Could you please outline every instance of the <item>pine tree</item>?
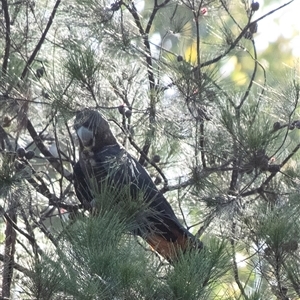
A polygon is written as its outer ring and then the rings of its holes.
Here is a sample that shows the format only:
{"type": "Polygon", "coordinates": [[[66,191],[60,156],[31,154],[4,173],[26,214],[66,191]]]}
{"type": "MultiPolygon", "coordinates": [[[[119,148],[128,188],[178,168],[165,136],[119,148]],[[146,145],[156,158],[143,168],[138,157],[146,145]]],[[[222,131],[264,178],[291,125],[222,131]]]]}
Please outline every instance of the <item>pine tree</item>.
{"type": "MultiPolygon", "coordinates": [[[[283,67],[280,74],[269,73],[257,49],[255,38],[261,21],[292,4],[293,0],[257,16],[261,8],[256,1],[195,0],[115,1],[2,1],[0,47],[1,58],[0,85],[0,190],[1,227],[2,299],[246,299],[296,299],[300,297],[299,210],[298,167],[300,122],[298,104],[300,93],[298,67],[283,67]],[[78,158],[78,147],[73,125],[75,113],[85,107],[98,110],[109,122],[118,140],[148,171],[160,190],[169,201],[184,225],[204,243],[204,249],[181,254],[175,264],[169,264],[141,239],[133,235],[135,205],[112,205],[111,200],[117,197],[110,189],[99,194],[97,215],[83,210],[74,192],[72,167],[78,158]],[[230,73],[233,62],[236,69],[230,73]]],[[[279,64],[275,53],[271,64],[279,64]]]]}

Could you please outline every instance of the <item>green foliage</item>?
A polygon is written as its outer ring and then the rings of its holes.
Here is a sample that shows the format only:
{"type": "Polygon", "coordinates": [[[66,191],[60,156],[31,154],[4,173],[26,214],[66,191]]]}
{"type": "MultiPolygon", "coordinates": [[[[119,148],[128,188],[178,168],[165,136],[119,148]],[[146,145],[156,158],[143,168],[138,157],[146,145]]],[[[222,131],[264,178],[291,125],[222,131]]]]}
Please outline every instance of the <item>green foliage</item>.
{"type": "Polygon", "coordinates": [[[90,47],[85,45],[81,45],[77,43],[68,45],[70,48],[68,52],[69,56],[65,65],[65,68],[71,78],[78,81],[82,84],[86,84],[88,87],[92,88],[95,83],[95,79],[94,77],[100,66],[96,60],[97,54],[95,50],[90,47]]]}
{"type": "Polygon", "coordinates": [[[54,299],[55,292],[59,291],[62,285],[60,274],[61,268],[58,264],[53,264],[47,259],[42,259],[41,261],[37,260],[31,263],[32,269],[30,270],[32,275],[27,285],[28,291],[30,291],[35,299],[43,299],[47,300],[54,299]]]}
{"type": "MultiPolygon", "coordinates": [[[[293,241],[298,240],[298,228],[299,224],[297,218],[298,213],[294,213],[290,210],[286,212],[287,207],[285,206],[269,210],[266,210],[266,214],[264,218],[258,219],[257,236],[264,241],[271,252],[277,255],[280,251],[282,256],[285,253],[283,252],[292,250],[291,247],[293,248],[293,241]]],[[[295,245],[296,249],[298,247],[295,245]]]]}
{"type": "MultiPolygon", "coordinates": [[[[276,15],[260,2],[259,12],[251,10],[251,0],[218,1],[94,1],[3,1],[0,12],[2,23],[0,39],[0,206],[2,219],[0,238],[3,264],[2,297],[26,299],[153,299],[161,300],[197,299],[295,299],[300,297],[299,210],[299,103],[300,93],[299,73],[293,62],[291,45],[286,37],[281,36],[262,51],[257,42],[265,33],[259,29],[276,15]],[[204,242],[204,250],[184,253],[171,265],[157,254],[140,238],[133,236],[133,232],[144,232],[147,217],[154,212],[143,201],[142,193],[130,198],[130,186],[120,190],[103,182],[99,191],[96,178],[91,178],[93,194],[92,212],[83,212],[73,190],[72,164],[78,160],[78,142],[73,129],[73,118],[76,112],[85,107],[97,109],[107,118],[118,141],[134,156],[140,160],[187,228],[204,242]],[[34,160],[18,155],[18,147],[34,151],[34,160]],[[52,221],[53,217],[60,222],[59,231],[52,221]],[[120,113],[120,106],[131,113],[120,113]],[[288,50],[280,54],[281,44],[288,50]],[[258,19],[258,33],[253,22],[258,19]],[[160,155],[159,161],[153,160],[154,155],[160,155]],[[27,294],[18,293],[21,287],[27,294]]],[[[277,5],[274,0],[264,3],[277,5]]]]}
{"type": "Polygon", "coordinates": [[[141,254],[130,245],[131,237],[123,237],[128,231],[124,223],[120,221],[119,217],[112,212],[104,215],[80,219],[70,226],[66,233],[68,243],[60,248],[61,256],[60,264],[72,266],[72,270],[67,269],[64,283],[67,288],[67,292],[75,296],[75,299],[90,299],[102,295],[103,299],[110,299],[114,294],[119,295],[130,295],[132,289],[142,281],[147,272],[145,266],[145,260],[143,260],[141,254]],[[73,289],[70,281],[82,282],[82,289],[73,289]]]}
{"type": "Polygon", "coordinates": [[[204,250],[199,253],[195,252],[187,253],[182,254],[178,262],[174,265],[174,269],[168,274],[167,281],[173,293],[173,299],[212,299],[212,289],[224,280],[224,275],[230,270],[230,256],[226,248],[226,243],[213,238],[204,250]]]}
{"type": "Polygon", "coordinates": [[[202,299],[213,299],[213,289],[218,283],[223,281],[226,274],[230,268],[230,256],[224,242],[217,240],[211,240],[207,248],[200,252],[194,251],[183,253],[173,267],[158,264],[153,253],[145,256],[145,251],[137,242],[135,238],[127,234],[128,230],[126,224],[119,219],[114,212],[107,212],[107,214],[88,218],[83,216],[76,219],[65,231],[61,238],[61,243],[55,252],[44,257],[40,262],[35,264],[29,288],[38,299],[56,299],[62,293],[74,297],[71,299],[111,299],[115,297],[122,299],[202,299]]]}

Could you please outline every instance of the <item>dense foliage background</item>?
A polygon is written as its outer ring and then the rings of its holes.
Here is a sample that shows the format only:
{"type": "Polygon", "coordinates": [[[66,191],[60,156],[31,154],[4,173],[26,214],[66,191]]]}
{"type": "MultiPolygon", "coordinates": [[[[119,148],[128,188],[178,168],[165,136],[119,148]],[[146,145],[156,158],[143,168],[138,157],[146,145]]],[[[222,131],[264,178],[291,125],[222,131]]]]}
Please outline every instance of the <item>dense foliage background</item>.
{"type": "Polygon", "coordinates": [[[300,299],[299,204],[299,98],[300,94],[299,69],[290,41],[300,32],[284,33],[260,48],[255,44],[265,32],[260,32],[260,24],[272,34],[275,17],[283,10],[288,16],[295,2],[266,1],[261,3],[244,0],[227,0],[81,1],[15,1],[1,0],[0,53],[0,177],[1,241],[2,299],[269,299],[300,299]],[[72,166],[77,158],[77,140],[72,126],[76,111],[86,107],[98,109],[109,121],[117,138],[147,169],[186,227],[204,242],[205,250],[184,255],[172,267],[139,239],[129,234],[130,211],[124,221],[124,212],[111,209],[110,200],[114,195],[100,195],[101,213],[95,217],[83,212],[73,190],[72,166]]]}

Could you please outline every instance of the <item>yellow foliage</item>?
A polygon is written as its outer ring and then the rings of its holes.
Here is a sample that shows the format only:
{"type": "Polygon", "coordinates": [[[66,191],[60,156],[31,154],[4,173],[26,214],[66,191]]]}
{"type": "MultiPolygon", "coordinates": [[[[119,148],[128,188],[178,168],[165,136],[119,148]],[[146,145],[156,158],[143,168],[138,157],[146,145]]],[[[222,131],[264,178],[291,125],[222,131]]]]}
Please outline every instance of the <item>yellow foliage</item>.
{"type": "Polygon", "coordinates": [[[242,71],[234,71],[232,75],[232,78],[236,85],[242,86],[246,84],[248,79],[247,73],[246,73],[242,71]]]}
{"type": "Polygon", "coordinates": [[[198,52],[197,50],[197,46],[196,42],[194,42],[186,49],[184,57],[186,61],[190,63],[192,65],[196,65],[197,63],[197,56],[198,52]]]}

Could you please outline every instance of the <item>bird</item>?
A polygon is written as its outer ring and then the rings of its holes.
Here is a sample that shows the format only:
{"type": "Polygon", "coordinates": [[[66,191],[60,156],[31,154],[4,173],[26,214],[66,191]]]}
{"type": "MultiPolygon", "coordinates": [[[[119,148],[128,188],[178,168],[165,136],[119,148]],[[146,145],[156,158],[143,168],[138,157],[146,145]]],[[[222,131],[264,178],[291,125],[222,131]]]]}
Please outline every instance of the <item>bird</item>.
{"type": "MultiPolygon", "coordinates": [[[[84,209],[92,211],[95,206],[95,200],[99,194],[107,187],[112,191],[114,191],[113,196],[118,197],[115,191],[120,192],[125,191],[117,202],[124,202],[123,208],[130,201],[141,207],[136,216],[136,221],[138,225],[133,231],[133,234],[137,235],[144,239],[154,250],[168,261],[172,263],[176,261],[180,255],[190,249],[202,250],[203,246],[202,242],[198,239],[183,226],[177,218],[173,209],[163,194],[159,191],[148,173],[141,164],[120,145],[111,130],[108,121],[97,110],[86,108],[77,112],[74,123],[74,128],[78,137],[79,145],[79,158],[73,167],[75,192],[84,209]]],[[[115,205],[113,209],[122,209],[122,203],[119,205],[115,205]]],[[[107,201],[112,201],[110,197],[107,201]]]]}

